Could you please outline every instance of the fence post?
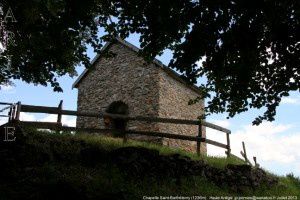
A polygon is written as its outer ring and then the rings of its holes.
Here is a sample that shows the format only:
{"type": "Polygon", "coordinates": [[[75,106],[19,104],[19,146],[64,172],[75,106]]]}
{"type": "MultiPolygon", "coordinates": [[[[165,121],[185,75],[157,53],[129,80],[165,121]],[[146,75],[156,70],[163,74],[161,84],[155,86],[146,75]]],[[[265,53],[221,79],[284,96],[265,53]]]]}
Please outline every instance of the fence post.
{"type": "Polygon", "coordinates": [[[200,156],[201,150],[201,146],[202,132],[202,124],[200,120],[198,127],[198,131],[197,144],[197,155],[200,156]]]}
{"type": "Polygon", "coordinates": [[[128,121],[130,120],[126,119],[125,122],[125,126],[123,130],[121,130],[123,133],[123,143],[127,143],[127,136],[126,132],[128,131],[128,121]]]}
{"type": "Polygon", "coordinates": [[[15,120],[19,121],[20,119],[21,106],[21,102],[19,101],[18,100],[16,107],[16,111],[15,120]]]}
{"type": "Polygon", "coordinates": [[[8,122],[11,122],[12,118],[12,107],[14,106],[11,106],[9,110],[8,115],[9,117],[8,122]]]}
{"type": "Polygon", "coordinates": [[[12,122],[15,118],[15,113],[16,105],[13,105],[12,108],[11,113],[10,117],[11,115],[11,120],[12,122]]]}
{"type": "Polygon", "coordinates": [[[244,157],[246,164],[248,161],[246,150],[244,141],[242,141],[243,152],[241,152],[241,155],[244,157]]]}
{"type": "Polygon", "coordinates": [[[229,157],[231,152],[230,141],[230,132],[228,132],[226,133],[227,143],[227,152],[226,150],[227,157],[229,157]]]}
{"type": "Polygon", "coordinates": [[[63,104],[63,100],[60,100],[60,102],[58,106],[58,110],[57,123],[57,128],[56,132],[58,135],[60,131],[60,127],[62,127],[62,116],[61,112],[63,104]]]}
{"type": "Polygon", "coordinates": [[[127,136],[125,131],[123,134],[123,143],[127,143],[127,136]]]}
{"type": "Polygon", "coordinates": [[[244,157],[247,158],[247,155],[244,141],[242,141],[243,151],[244,153],[244,157]]]}
{"type": "Polygon", "coordinates": [[[253,157],[254,163],[256,168],[258,166],[257,162],[257,158],[255,157],[253,157]]]}
{"type": "Polygon", "coordinates": [[[245,163],[247,163],[251,165],[252,165],[247,156],[245,145],[244,140],[242,143],[243,149],[244,150],[240,152],[243,157],[244,157],[245,161],[245,163]]]}
{"type": "Polygon", "coordinates": [[[62,118],[61,109],[62,111],[63,100],[61,100],[58,106],[58,112],[57,123],[61,125],[62,121],[61,123],[62,118]]]}

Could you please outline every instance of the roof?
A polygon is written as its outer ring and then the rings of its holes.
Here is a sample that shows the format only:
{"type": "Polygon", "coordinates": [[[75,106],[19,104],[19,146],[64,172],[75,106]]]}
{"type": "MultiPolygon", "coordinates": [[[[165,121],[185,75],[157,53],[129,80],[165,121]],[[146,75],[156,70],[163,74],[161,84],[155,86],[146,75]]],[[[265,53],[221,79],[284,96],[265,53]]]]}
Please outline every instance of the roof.
{"type": "MultiPolygon", "coordinates": [[[[151,62],[157,66],[164,70],[167,74],[176,80],[184,84],[191,89],[199,94],[201,94],[201,92],[200,88],[195,85],[191,85],[189,84],[180,77],[180,75],[165,65],[160,61],[156,59],[155,59],[151,62]]],[[[140,50],[139,48],[126,41],[119,38],[115,38],[116,41],[122,44],[132,50],[136,52],[139,52],[140,50]]],[[[89,70],[90,69],[85,69],[82,73],[73,84],[72,87],[73,88],[77,88],[82,79],[88,74],[89,70]]],[[[91,62],[91,66],[92,64],[93,66],[100,57],[101,53],[99,54],[97,54],[91,62]]],[[[107,42],[103,47],[101,50],[102,51],[106,50],[112,42],[107,42]]]]}

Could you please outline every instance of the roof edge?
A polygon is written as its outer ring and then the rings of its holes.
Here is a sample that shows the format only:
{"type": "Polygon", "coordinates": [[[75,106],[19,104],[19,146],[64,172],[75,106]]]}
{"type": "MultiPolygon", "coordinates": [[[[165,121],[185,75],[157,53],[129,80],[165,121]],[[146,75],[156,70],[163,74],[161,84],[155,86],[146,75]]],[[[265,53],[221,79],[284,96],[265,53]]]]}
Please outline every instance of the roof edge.
{"type": "MultiPolygon", "coordinates": [[[[188,84],[188,83],[181,78],[179,74],[162,63],[162,62],[155,58],[152,62],[156,65],[161,68],[172,77],[178,81],[182,83],[191,89],[199,94],[202,94],[202,92],[200,88],[195,85],[188,84]]],[[[128,42],[118,37],[116,37],[115,40],[127,47],[136,52],[139,52],[140,50],[139,48],[128,42]]],[[[91,62],[91,65],[94,65],[95,63],[100,57],[101,52],[105,51],[109,46],[109,45],[113,43],[114,42],[107,42],[103,47],[100,52],[95,56],[91,62]]],[[[78,87],[78,85],[80,82],[88,72],[90,70],[86,69],[82,72],[82,73],[76,80],[72,85],[72,89],[78,87]]]]}

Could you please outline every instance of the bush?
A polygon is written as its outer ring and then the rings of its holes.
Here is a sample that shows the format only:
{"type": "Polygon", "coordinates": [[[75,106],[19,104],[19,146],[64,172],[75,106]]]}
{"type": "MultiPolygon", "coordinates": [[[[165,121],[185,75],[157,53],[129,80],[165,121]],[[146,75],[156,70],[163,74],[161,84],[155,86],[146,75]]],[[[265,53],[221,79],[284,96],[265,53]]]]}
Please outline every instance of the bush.
{"type": "Polygon", "coordinates": [[[300,178],[295,176],[293,173],[290,173],[285,176],[292,181],[295,185],[299,186],[300,189],[300,178]]]}

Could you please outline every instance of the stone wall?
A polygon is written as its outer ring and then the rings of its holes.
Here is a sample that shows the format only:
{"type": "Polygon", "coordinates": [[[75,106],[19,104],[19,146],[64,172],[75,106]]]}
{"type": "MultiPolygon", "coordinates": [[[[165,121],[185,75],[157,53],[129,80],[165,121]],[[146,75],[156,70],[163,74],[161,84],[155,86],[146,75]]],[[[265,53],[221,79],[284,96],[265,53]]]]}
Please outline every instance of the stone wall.
{"type": "MultiPolygon", "coordinates": [[[[159,104],[159,117],[186,119],[195,120],[204,113],[204,100],[198,103],[193,105],[188,105],[188,101],[195,98],[200,95],[195,91],[191,90],[187,85],[176,80],[168,74],[165,70],[160,69],[159,78],[160,89],[159,104]]],[[[195,136],[198,135],[198,126],[192,125],[163,124],[159,124],[160,131],[170,133],[195,136]]],[[[168,139],[164,139],[162,144],[174,147],[180,147],[186,150],[190,151],[195,152],[196,148],[196,142],[185,141],[181,140],[168,139]]],[[[206,144],[201,142],[201,152],[206,154],[206,144]]],[[[205,126],[202,129],[202,135],[205,136],[206,135],[205,126]]]]}
{"type": "MultiPolygon", "coordinates": [[[[78,111],[93,111],[104,112],[111,103],[115,101],[121,101],[128,105],[129,115],[135,116],[137,115],[154,117],[158,115],[158,108],[159,94],[157,90],[159,84],[158,81],[158,76],[159,68],[151,64],[146,64],[141,57],[138,57],[136,53],[132,50],[119,43],[114,43],[108,48],[111,52],[115,53],[115,57],[101,57],[95,64],[95,65],[81,81],[78,85],[78,111]]],[[[103,120],[98,120],[94,118],[78,117],[77,120],[77,127],[104,128],[103,120]]],[[[158,131],[157,124],[144,122],[130,122],[127,128],[138,130],[147,130],[158,131]]]]}
{"type": "MultiPolygon", "coordinates": [[[[188,177],[199,176],[203,178],[208,182],[212,183],[221,188],[228,190],[237,194],[252,194],[256,190],[261,190],[262,188],[266,188],[278,187],[279,179],[275,176],[258,167],[251,167],[250,165],[242,164],[243,160],[236,160],[235,162],[241,164],[228,164],[222,168],[213,166],[202,160],[193,160],[189,157],[178,154],[164,155],[160,155],[159,151],[140,147],[124,147],[112,151],[110,155],[111,157],[111,161],[122,171],[126,172],[128,177],[140,180],[151,177],[152,180],[162,181],[169,178],[173,179],[178,186],[182,185],[182,180],[188,177]],[[158,164],[152,164],[154,163],[160,163],[158,164]]],[[[103,163],[103,156],[98,156],[104,153],[100,150],[96,151],[90,147],[84,150],[83,156],[85,163],[90,163],[94,164],[97,160],[103,163]]]]}

